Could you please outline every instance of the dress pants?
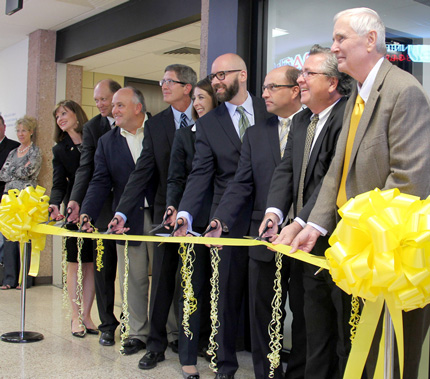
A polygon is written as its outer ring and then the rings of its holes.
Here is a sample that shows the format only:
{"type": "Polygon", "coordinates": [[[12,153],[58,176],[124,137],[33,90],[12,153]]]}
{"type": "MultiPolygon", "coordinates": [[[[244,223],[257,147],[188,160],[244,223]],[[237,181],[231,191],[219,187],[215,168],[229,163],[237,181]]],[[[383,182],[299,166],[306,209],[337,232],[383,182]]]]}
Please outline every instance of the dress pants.
{"type": "MultiPolygon", "coordinates": [[[[19,284],[20,262],[20,246],[19,242],[12,241],[5,239],[4,246],[4,272],[3,285],[8,285],[14,288],[19,284]]],[[[33,285],[33,277],[28,275],[27,276],[27,289],[33,285]]],[[[31,254],[27,254],[27,274],[30,267],[31,254]]],[[[31,250],[31,242],[30,244],[30,252],[31,250]]]]}
{"type": "Polygon", "coordinates": [[[150,330],[147,342],[147,351],[162,352],[166,350],[168,343],[166,325],[170,317],[172,302],[174,298],[175,288],[177,284],[177,272],[179,259],[178,248],[178,244],[170,243],[166,243],[155,248],[153,254],[152,279],[150,301],[150,330]]]}
{"type": "Polygon", "coordinates": [[[195,258],[193,265],[194,270],[191,281],[195,297],[197,301],[197,309],[190,315],[189,322],[189,329],[193,334],[192,339],[186,336],[182,327],[184,298],[183,300],[183,289],[181,285],[181,294],[179,298],[179,312],[180,318],[179,325],[180,329],[179,338],[179,357],[181,365],[197,365],[197,355],[200,343],[202,339],[207,347],[208,338],[210,333],[210,329],[208,330],[209,334],[205,335],[200,334],[202,327],[210,325],[210,279],[211,275],[210,256],[209,248],[203,245],[194,244],[195,258]]]}
{"type": "MultiPolygon", "coordinates": [[[[249,263],[249,286],[252,354],[255,379],[265,379],[269,377],[270,369],[270,363],[267,357],[270,352],[270,339],[268,328],[272,318],[272,301],[275,293],[273,289],[276,270],[276,263],[275,258],[268,262],[261,261],[250,258],[249,263]]],[[[289,356],[285,379],[298,379],[304,377],[306,358],[306,332],[304,314],[303,266],[301,261],[283,256],[282,261],[281,277],[282,299],[281,308],[284,312],[288,292],[290,308],[293,314],[292,333],[292,349],[289,356]]],[[[274,378],[282,378],[282,363],[274,372],[274,378]]],[[[282,334],[285,313],[281,320],[282,334]]]]}
{"type": "Polygon", "coordinates": [[[318,268],[314,265],[303,263],[304,267],[303,283],[305,292],[304,308],[307,337],[307,356],[305,374],[305,379],[341,379],[343,375],[351,346],[350,339],[350,327],[349,323],[351,308],[351,296],[342,291],[333,281],[327,269],[315,275],[318,268]]]}
{"type": "MultiPolygon", "coordinates": [[[[141,241],[140,245],[134,246],[128,245],[128,258],[129,262],[128,281],[128,291],[127,295],[128,301],[129,323],[130,329],[129,338],[136,338],[146,343],[149,334],[148,311],[149,283],[148,270],[150,262],[149,257],[153,245],[141,241]]],[[[124,299],[124,289],[125,257],[124,255],[125,249],[124,245],[117,244],[118,258],[118,271],[120,283],[120,287],[122,299],[124,299]]],[[[144,214],[145,220],[143,234],[151,228],[152,222],[149,214],[149,210],[145,209],[144,214]]]]}
{"type": "Polygon", "coordinates": [[[115,284],[117,265],[117,257],[116,244],[114,240],[103,240],[104,252],[102,258],[103,268],[99,271],[97,271],[97,264],[96,260],[97,256],[97,251],[96,249],[97,241],[93,240],[95,283],[96,299],[99,316],[101,323],[98,328],[102,332],[115,330],[119,323],[114,314],[115,290],[115,284]]]}

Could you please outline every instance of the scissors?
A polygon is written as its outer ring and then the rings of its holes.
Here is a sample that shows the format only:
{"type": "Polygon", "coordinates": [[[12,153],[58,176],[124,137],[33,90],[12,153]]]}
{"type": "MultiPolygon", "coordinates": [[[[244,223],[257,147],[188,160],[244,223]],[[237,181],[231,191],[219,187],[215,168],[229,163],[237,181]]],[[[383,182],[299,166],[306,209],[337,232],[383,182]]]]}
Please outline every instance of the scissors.
{"type": "Polygon", "coordinates": [[[68,207],[66,213],[67,211],[67,216],[65,217],[63,222],[60,225],[61,228],[63,228],[68,225],[73,224],[73,222],[69,221],[68,222],[68,217],[72,212],[72,208],[70,207],[68,207]]]}
{"type": "Polygon", "coordinates": [[[273,222],[270,218],[266,220],[265,226],[260,235],[256,237],[252,236],[244,236],[244,238],[257,240],[260,241],[264,241],[269,242],[269,240],[267,237],[263,237],[264,234],[270,229],[269,225],[269,221],[270,222],[274,223],[273,222]]]}
{"type": "Polygon", "coordinates": [[[50,206],[48,209],[48,220],[39,224],[44,225],[48,225],[50,223],[56,221],[52,219],[51,220],[51,215],[53,211],[53,210],[50,206]]]}
{"type": "Polygon", "coordinates": [[[170,224],[166,223],[166,222],[169,216],[170,217],[173,213],[173,212],[171,208],[167,208],[165,215],[161,223],[149,231],[148,234],[150,234],[154,232],[159,229],[163,228],[170,224]]]}
{"type": "MultiPolygon", "coordinates": [[[[104,232],[100,233],[103,234],[117,234],[117,233],[112,231],[112,226],[109,225],[108,229],[104,232]]],[[[111,220],[113,221],[116,220],[118,224],[119,221],[117,217],[115,217],[111,220]]]]}

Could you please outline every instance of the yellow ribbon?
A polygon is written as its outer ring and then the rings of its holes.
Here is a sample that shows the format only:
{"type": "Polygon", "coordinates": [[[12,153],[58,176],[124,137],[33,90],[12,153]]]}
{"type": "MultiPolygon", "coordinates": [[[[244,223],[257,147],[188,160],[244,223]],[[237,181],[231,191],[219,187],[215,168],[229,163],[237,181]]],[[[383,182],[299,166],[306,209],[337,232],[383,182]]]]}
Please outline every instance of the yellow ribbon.
{"type": "MultiPolygon", "coordinates": [[[[376,189],[349,200],[339,211],[342,218],[329,241],[331,246],[325,254],[329,262],[331,276],[338,286],[346,292],[367,300],[362,315],[345,373],[345,378],[360,378],[363,370],[372,339],[381,313],[384,300],[387,305],[392,319],[397,339],[400,369],[402,374],[404,357],[402,315],[402,310],[407,311],[423,307],[430,303],[430,197],[422,201],[418,197],[400,193],[398,189],[382,191],[376,189]]],[[[382,358],[380,353],[378,362],[380,368],[382,358]]]]}
{"type": "MultiPolygon", "coordinates": [[[[360,378],[382,308],[385,300],[392,318],[397,338],[400,368],[403,372],[403,347],[402,310],[406,311],[422,307],[430,303],[430,197],[423,201],[417,197],[400,193],[398,189],[383,191],[376,189],[349,200],[339,211],[342,219],[330,239],[331,248],[326,251],[327,259],[298,251],[290,257],[330,270],[331,275],[338,286],[346,292],[367,299],[352,348],[345,375],[347,379],[360,378]]],[[[290,246],[276,245],[263,241],[243,239],[195,237],[172,237],[90,234],[75,232],[52,226],[39,224],[47,219],[48,197],[43,195],[45,190],[40,186],[35,189],[29,187],[19,193],[15,189],[3,197],[0,208],[0,231],[10,240],[24,242],[33,240],[33,250],[43,250],[46,235],[164,243],[186,243],[237,246],[252,246],[263,245],[288,256],[290,246]]]]}
{"type": "Polygon", "coordinates": [[[29,271],[29,275],[36,277],[39,269],[40,255],[40,251],[44,249],[46,237],[35,231],[34,226],[48,219],[49,196],[44,195],[45,191],[43,187],[38,186],[34,188],[30,186],[20,191],[13,189],[8,191],[8,193],[2,196],[0,208],[0,231],[8,240],[20,242],[21,245],[32,240],[31,262],[29,271]]]}

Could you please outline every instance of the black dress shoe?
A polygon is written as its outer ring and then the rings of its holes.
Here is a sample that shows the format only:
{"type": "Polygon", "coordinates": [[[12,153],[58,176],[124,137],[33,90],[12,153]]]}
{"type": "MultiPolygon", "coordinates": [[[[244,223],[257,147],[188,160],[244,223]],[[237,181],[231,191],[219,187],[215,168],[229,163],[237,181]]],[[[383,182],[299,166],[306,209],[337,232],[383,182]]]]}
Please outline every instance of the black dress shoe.
{"type": "Polygon", "coordinates": [[[129,338],[131,339],[127,339],[124,343],[123,354],[127,355],[131,355],[136,353],[140,351],[141,350],[146,348],[146,344],[142,341],[136,338],[129,338]]]}
{"type": "Polygon", "coordinates": [[[141,369],[151,369],[157,366],[157,363],[165,360],[165,357],[164,352],[159,352],[147,351],[145,355],[140,359],[138,366],[141,369]]]}
{"type": "Polygon", "coordinates": [[[217,379],[234,379],[234,375],[226,374],[221,374],[217,373],[215,377],[217,379]]]}
{"type": "Polygon", "coordinates": [[[114,335],[114,331],[104,331],[106,332],[102,332],[100,336],[99,343],[104,346],[111,346],[115,344],[114,335]]]}
{"type": "Polygon", "coordinates": [[[174,353],[178,353],[178,340],[174,340],[176,341],[169,342],[168,345],[172,350],[174,353]]]}

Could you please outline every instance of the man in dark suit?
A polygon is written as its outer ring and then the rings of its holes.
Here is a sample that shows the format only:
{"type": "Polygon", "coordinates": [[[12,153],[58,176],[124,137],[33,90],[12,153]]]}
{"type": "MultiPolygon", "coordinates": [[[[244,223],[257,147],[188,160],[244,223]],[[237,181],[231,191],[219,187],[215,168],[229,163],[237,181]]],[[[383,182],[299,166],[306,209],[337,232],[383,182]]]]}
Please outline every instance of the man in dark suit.
{"type": "MultiPolygon", "coordinates": [[[[237,54],[226,54],[219,57],[213,62],[210,77],[217,98],[222,104],[198,120],[196,124],[196,149],[192,171],[188,179],[186,188],[179,207],[178,220],[183,220],[183,226],[178,230],[176,235],[185,235],[188,229],[192,229],[192,221],[201,211],[206,193],[213,188],[214,194],[211,213],[213,215],[229,182],[234,176],[239,159],[243,136],[247,127],[264,121],[268,116],[263,101],[252,96],[247,90],[247,69],[244,61],[237,54]]],[[[218,316],[220,324],[216,338],[219,348],[217,352],[217,378],[232,378],[238,368],[236,353],[236,340],[241,307],[243,303],[247,277],[248,259],[247,249],[242,247],[226,248],[220,251],[219,280],[220,290],[218,308],[218,316]]],[[[248,232],[251,214],[251,202],[242,209],[237,223],[230,228],[230,237],[241,237],[248,232]]]]}
{"type": "MultiPolygon", "coordinates": [[[[398,187],[401,192],[425,198],[430,194],[430,182],[427,177],[430,167],[430,156],[426,142],[430,137],[428,117],[430,109],[430,101],[420,83],[408,73],[394,66],[383,58],[386,52],[385,39],[385,28],[378,14],[373,10],[366,8],[356,8],[341,12],[335,16],[332,51],[336,54],[340,70],[352,76],[356,81],[351,97],[347,104],[335,157],[320,191],[318,199],[309,217],[307,226],[296,236],[292,233],[292,253],[298,248],[308,252],[328,233],[334,232],[337,220],[337,211],[347,200],[360,194],[378,188],[385,190],[398,187]]],[[[404,375],[410,378],[417,378],[422,344],[426,334],[430,320],[430,310],[428,306],[424,308],[403,313],[405,358],[404,365],[404,375]]],[[[374,344],[375,350],[370,352],[368,362],[368,376],[372,378],[379,340],[375,338],[374,344]]],[[[398,366],[396,363],[394,377],[399,378],[398,366]]],[[[318,318],[320,308],[316,308],[314,311],[318,318]]]]}
{"type": "MultiPolygon", "coordinates": [[[[16,141],[8,139],[5,135],[6,126],[4,122],[4,118],[0,115],[0,170],[3,165],[10,151],[18,147],[20,144],[16,141]]],[[[3,255],[4,237],[0,233],[0,265],[4,264],[3,263],[3,255]]],[[[5,182],[0,181],[0,196],[4,193],[5,182]]]]}
{"type": "MultiPolygon", "coordinates": [[[[68,205],[71,211],[68,220],[77,222],[79,215],[79,208],[83,201],[94,170],[94,156],[99,138],[114,127],[114,120],[112,114],[112,100],[114,93],[122,87],[115,81],[109,79],[98,82],[94,90],[94,98],[100,114],[94,117],[84,125],[80,165],[75,175],[75,180],[68,205]]],[[[96,298],[100,321],[99,329],[101,333],[99,341],[101,345],[109,346],[114,344],[114,332],[119,323],[114,314],[115,283],[117,262],[116,246],[113,240],[104,240],[103,268],[97,272],[96,263],[96,256],[94,256],[96,298]]],[[[112,217],[112,194],[107,199],[96,224],[99,230],[104,230],[112,217]]]]}
{"type": "MultiPolygon", "coordinates": [[[[296,219],[282,230],[279,239],[282,239],[287,230],[298,228],[302,229],[315,202],[323,179],[330,165],[341,129],[346,100],[344,96],[349,94],[351,79],[338,71],[336,58],[329,49],[314,45],[303,67],[303,71],[298,80],[302,96],[302,103],[308,107],[294,118],[287,144],[285,156],[273,175],[267,200],[266,216],[260,226],[261,232],[268,221],[271,229],[265,234],[273,240],[286,213],[293,204],[296,219]]],[[[309,378],[336,378],[338,374],[338,359],[336,353],[337,341],[342,340],[339,349],[343,358],[349,351],[348,331],[346,331],[346,342],[343,334],[338,337],[336,318],[328,305],[327,316],[319,323],[315,323],[315,317],[323,317],[313,307],[314,294],[312,284],[325,279],[324,273],[314,276],[317,267],[294,260],[290,263],[293,269],[290,274],[290,286],[298,287],[297,283],[302,280],[302,293],[304,288],[304,313],[306,329],[306,366],[302,376],[309,378]]],[[[336,293],[341,301],[336,306],[350,306],[350,297],[337,288],[336,293]]],[[[322,255],[328,246],[326,238],[314,253],[322,255]]],[[[343,314],[349,321],[349,314],[347,309],[343,314]]],[[[290,304],[295,299],[290,297],[290,304]]],[[[303,296],[301,302],[303,308],[303,296]]]]}
{"type": "MultiPolygon", "coordinates": [[[[222,232],[221,224],[231,229],[245,204],[253,202],[250,234],[256,236],[266,208],[266,202],[273,171],[281,161],[293,117],[301,110],[300,91],[297,81],[300,71],[290,66],[284,66],[273,70],[267,74],[264,82],[262,95],[265,100],[267,110],[276,115],[247,129],[243,142],[238,167],[234,179],[230,181],[218,207],[215,212],[212,224],[218,228],[208,233],[207,237],[220,237],[222,232]]],[[[255,377],[259,379],[269,378],[270,364],[267,356],[270,352],[268,326],[272,318],[272,310],[273,286],[276,268],[275,255],[264,247],[250,247],[249,252],[249,290],[251,343],[255,377]]],[[[303,317],[303,301],[301,275],[297,272],[297,283],[292,283],[294,276],[290,274],[293,261],[283,257],[282,281],[283,295],[282,309],[284,308],[288,289],[290,296],[290,306],[294,314],[293,333],[293,347],[288,363],[287,378],[296,378],[303,377],[304,373],[306,338],[303,317]]],[[[282,378],[282,364],[274,371],[274,378],[282,378]]]]}
{"type": "MultiPolygon", "coordinates": [[[[145,113],[146,109],[143,96],[140,91],[130,87],[126,87],[117,91],[113,96],[112,105],[112,112],[117,127],[102,136],[99,140],[94,159],[95,169],[81,208],[81,224],[86,216],[96,221],[104,204],[112,189],[113,193],[113,210],[118,204],[129,177],[141,152],[144,131],[145,113]]],[[[149,259],[147,243],[129,241],[128,251],[129,266],[128,279],[128,303],[130,332],[129,338],[124,345],[124,354],[131,355],[144,348],[149,331],[148,314],[148,292],[149,288],[148,269],[149,259]]],[[[141,196],[128,216],[128,225],[132,234],[143,234],[145,221],[149,229],[151,225],[148,203],[145,204],[145,198],[141,196]]],[[[118,259],[118,268],[120,279],[121,292],[123,293],[124,271],[125,260],[124,255],[124,241],[117,241],[118,259]]],[[[148,202],[152,200],[148,194],[148,202]]],[[[83,228],[88,229],[88,223],[83,228]]]]}
{"type": "MultiPolygon", "coordinates": [[[[164,101],[171,106],[151,118],[145,126],[143,150],[136,164],[136,168],[131,175],[117,208],[115,217],[110,224],[114,232],[122,232],[128,215],[132,213],[138,201],[147,194],[152,179],[156,181],[156,191],[154,205],[154,223],[161,223],[166,207],[166,200],[167,180],[171,149],[176,129],[193,123],[191,112],[192,105],[191,98],[192,90],[197,80],[196,74],[191,67],[178,64],[166,66],[163,78],[160,82],[162,89],[164,101]]],[[[178,246],[174,244],[163,244],[155,250],[153,260],[150,307],[150,332],[147,342],[147,351],[138,364],[140,369],[151,369],[165,359],[164,352],[168,344],[166,326],[170,307],[172,303],[176,282],[175,278],[178,265],[178,246]]]]}

